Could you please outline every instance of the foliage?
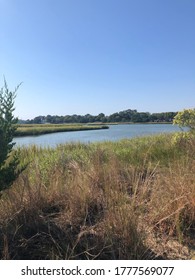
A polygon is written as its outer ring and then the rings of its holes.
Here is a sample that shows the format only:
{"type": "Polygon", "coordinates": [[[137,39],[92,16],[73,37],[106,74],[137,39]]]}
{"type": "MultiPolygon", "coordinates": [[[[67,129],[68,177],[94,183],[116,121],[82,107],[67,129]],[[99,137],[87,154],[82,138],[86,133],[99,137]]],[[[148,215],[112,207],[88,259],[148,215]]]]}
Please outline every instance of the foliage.
{"type": "Polygon", "coordinates": [[[191,130],[195,130],[195,108],[193,109],[185,109],[182,111],[178,112],[176,116],[174,117],[173,124],[178,125],[179,125],[180,128],[185,127],[187,127],[191,129],[191,130]]]}
{"type": "MultiPolygon", "coordinates": [[[[91,115],[87,114],[83,116],[74,114],[75,115],[56,116],[58,115],[50,116],[52,115],[42,116],[38,116],[31,120],[27,120],[26,123],[33,124],[37,124],[50,123],[54,124],[65,123],[90,123],[101,122],[105,123],[118,122],[172,122],[173,118],[176,114],[175,112],[155,113],[151,114],[148,112],[137,112],[137,110],[133,110],[129,109],[127,110],[126,110],[114,113],[108,116],[105,116],[105,114],[101,113],[96,116],[91,115]]],[[[20,121],[23,122],[25,121],[20,121]]]]}
{"type": "Polygon", "coordinates": [[[182,111],[178,112],[176,116],[174,117],[173,122],[174,125],[178,125],[181,128],[182,132],[178,133],[177,132],[174,136],[173,134],[172,143],[175,144],[179,143],[182,144],[183,142],[184,146],[186,142],[190,142],[194,136],[195,128],[195,108],[193,109],[185,109],[182,111]],[[183,129],[184,127],[190,129],[187,131],[183,131],[183,129]]]}
{"type": "Polygon", "coordinates": [[[13,114],[14,108],[14,100],[16,96],[16,92],[19,86],[11,93],[8,88],[6,81],[4,79],[4,87],[0,91],[0,191],[5,189],[10,186],[17,176],[16,171],[18,163],[18,159],[16,154],[12,150],[14,143],[12,142],[14,133],[16,129],[17,118],[14,118],[13,114]]]}

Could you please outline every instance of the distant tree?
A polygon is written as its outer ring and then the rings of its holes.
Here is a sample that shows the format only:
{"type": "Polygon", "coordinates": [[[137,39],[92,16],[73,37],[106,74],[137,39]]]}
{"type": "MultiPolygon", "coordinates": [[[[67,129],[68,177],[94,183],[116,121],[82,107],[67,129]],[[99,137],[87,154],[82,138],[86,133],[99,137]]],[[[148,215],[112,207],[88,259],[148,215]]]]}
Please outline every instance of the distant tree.
{"type": "Polygon", "coordinates": [[[14,100],[16,96],[16,91],[18,90],[19,86],[12,92],[8,90],[8,87],[5,79],[4,82],[4,87],[0,91],[0,191],[1,191],[11,186],[11,185],[18,175],[17,169],[18,163],[18,158],[16,154],[12,150],[15,143],[12,142],[18,119],[13,116],[13,111],[15,110],[14,105],[14,100]]]}
{"type": "Polygon", "coordinates": [[[119,113],[113,113],[115,114],[111,114],[108,118],[108,121],[111,122],[120,122],[121,120],[121,115],[120,117],[119,113]]]}
{"type": "Polygon", "coordinates": [[[105,114],[103,113],[101,113],[97,115],[94,119],[96,121],[100,122],[104,122],[105,120],[105,114]]]}
{"type": "Polygon", "coordinates": [[[52,121],[52,116],[51,115],[47,115],[45,120],[46,120],[47,123],[51,123],[52,122],[51,119],[52,121]]]}
{"type": "Polygon", "coordinates": [[[126,110],[114,113],[108,116],[105,116],[105,114],[101,113],[95,116],[93,115],[88,114],[84,115],[75,115],[77,114],[72,115],[58,116],[57,115],[53,116],[49,115],[45,116],[38,116],[31,120],[28,120],[25,122],[30,124],[35,123],[39,124],[47,122],[54,124],[63,123],[83,123],[104,122],[108,122],[106,123],[113,122],[160,122],[172,122],[173,118],[173,117],[177,114],[173,112],[161,113],[157,113],[151,114],[147,112],[137,112],[137,110],[134,110],[128,109],[126,110]]]}
{"type": "Polygon", "coordinates": [[[38,116],[34,118],[33,123],[36,124],[42,124],[44,121],[44,116],[38,116]]]}
{"type": "Polygon", "coordinates": [[[134,118],[137,113],[137,111],[135,110],[127,109],[129,110],[120,111],[119,114],[120,118],[122,122],[132,122],[134,118]]]}
{"type": "Polygon", "coordinates": [[[142,112],[140,113],[139,114],[141,123],[142,122],[149,122],[150,121],[150,117],[149,113],[142,112]]]}

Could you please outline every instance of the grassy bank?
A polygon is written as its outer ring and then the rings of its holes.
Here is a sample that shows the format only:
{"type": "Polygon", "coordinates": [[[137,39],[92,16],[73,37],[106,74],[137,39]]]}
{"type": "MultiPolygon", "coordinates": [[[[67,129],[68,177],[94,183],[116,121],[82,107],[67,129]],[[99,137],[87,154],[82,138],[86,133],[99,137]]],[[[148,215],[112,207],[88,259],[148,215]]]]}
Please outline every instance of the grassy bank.
{"type": "Polygon", "coordinates": [[[61,145],[54,149],[33,147],[20,149],[21,164],[28,164],[27,168],[19,177],[10,190],[3,193],[0,202],[0,259],[7,259],[164,259],[190,259],[194,253],[195,247],[194,237],[195,233],[195,139],[173,143],[173,135],[161,135],[120,141],[91,144],[71,144],[61,145]]]}
{"type": "Polygon", "coordinates": [[[24,136],[36,136],[50,133],[63,132],[77,131],[92,130],[104,129],[108,129],[108,126],[104,125],[82,125],[76,124],[72,125],[56,124],[43,124],[39,125],[19,125],[15,133],[15,137],[24,136]]]}

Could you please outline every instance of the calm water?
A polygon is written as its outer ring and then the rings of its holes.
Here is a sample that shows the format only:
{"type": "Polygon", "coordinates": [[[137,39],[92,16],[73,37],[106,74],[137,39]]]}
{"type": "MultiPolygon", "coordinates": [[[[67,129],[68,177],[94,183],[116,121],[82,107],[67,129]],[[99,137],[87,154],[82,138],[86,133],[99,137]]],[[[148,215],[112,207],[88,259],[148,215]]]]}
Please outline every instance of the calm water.
{"type": "Polygon", "coordinates": [[[16,146],[27,146],[33,144],[45,147],[49,146],[54,147],[59,144],[70,142],[82,142],[87,143],[101,141],[116,141],[125,138],[132,138],[134,137],[148,135],[162,133],[166,133],[180,131],[178,127],[171,124],[127,124],[123,125],[109,125],[109,129],[97,130],[85,131],[67,132],[63,132],[48,134],[40,136],[20,137],[14,138],[14,142],[16,142],[16,146]]]}

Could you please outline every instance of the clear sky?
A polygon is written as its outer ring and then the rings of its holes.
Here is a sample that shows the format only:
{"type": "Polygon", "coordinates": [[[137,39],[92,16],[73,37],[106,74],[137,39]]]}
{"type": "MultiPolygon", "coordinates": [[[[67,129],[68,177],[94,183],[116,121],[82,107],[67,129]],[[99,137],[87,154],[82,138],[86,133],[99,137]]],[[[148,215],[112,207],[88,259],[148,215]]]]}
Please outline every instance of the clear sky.
{"type": "Polygon", "coordinates": [[[38,115],[97,114],[102,112],[107,115],[127,109],[136,109],[140,111],[157,112],[174,111],[195,107],[195,0],[189,0],[0,0],[0,87],[3,86],[4,75],[11,90],[20,82],[24,82],[19,89],[15,103],[16,108],[15,113],[21,119],[33,118],[38,115]]]}

